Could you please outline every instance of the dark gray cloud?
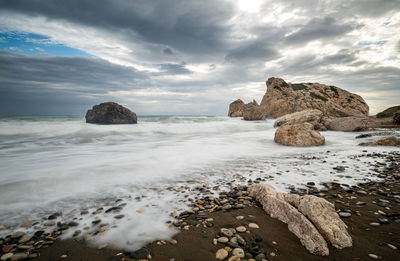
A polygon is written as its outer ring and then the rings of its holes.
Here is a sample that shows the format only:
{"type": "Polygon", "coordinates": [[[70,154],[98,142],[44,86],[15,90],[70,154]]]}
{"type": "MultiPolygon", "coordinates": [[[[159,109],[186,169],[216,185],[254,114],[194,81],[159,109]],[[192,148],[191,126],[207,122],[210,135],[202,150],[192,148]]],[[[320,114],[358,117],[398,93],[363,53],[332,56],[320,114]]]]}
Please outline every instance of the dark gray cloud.
{"type": "Polygon", "coordinates": [[[163,51],[164,54],[171,55],[173,54],[173,51],[169,48],[165,48],[163,51]]]}
{"type": "Polygon", "coordinates": [[[165,64],[160,64],[157,66],[161,69],[162,73],[162,74],[173,75],[186,74],[190,74],[193,72],[186,68],[186,63],[183,62],[178,64],[173,63],[165,64]]]}
{"type": "Polygon", "coordinates": [[[228,53],[225,57],[225,60],[232,62],[238,62],[240,63],[247,62],[266,61],[275,58],[278,54],[276,47],[272,46],[272,44],[264,40],[257,40],[257,41],[246,44],[232,50],[228,51],[228,53]]]}

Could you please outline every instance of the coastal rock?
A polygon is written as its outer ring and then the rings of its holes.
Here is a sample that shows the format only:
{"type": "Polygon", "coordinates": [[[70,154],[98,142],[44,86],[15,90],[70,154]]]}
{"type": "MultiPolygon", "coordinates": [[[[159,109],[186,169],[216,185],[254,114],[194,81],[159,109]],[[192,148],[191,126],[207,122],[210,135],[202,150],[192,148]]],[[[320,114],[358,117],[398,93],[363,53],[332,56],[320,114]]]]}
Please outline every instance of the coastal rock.
{"type": "Polygon", "coordinates": [[[265,113],[269,116],[277,118],[287,114],[302,111],[306,109],[319,109],[325,116],[334,117],[357,116],[368,116],[369,108],[363,98],[358,95],[349,92],[334,86],[330,86],[317,83],[301,83],[297,84],[293,83],[287,83],[282,79],[273,77],[268,79],[266,83],[267,87],[267,91],[262,100],[261,105],[265,113]]]}
{"type": "Polygon", "coordinates": [[[339,131],[351,132],[356,131],[362,131],[367,129],[371,127],[375,127],[375,124],[373,123],[373,119],[369,118],[365,116],[352,116],[350,117],[327,117],[322,119],[323,124],[328,130],[339,131]]]}
{"type": "Polygon", "coordinates": [[[261,107],[254,99],[253,102],[248,103],[243,106],[243,119],[246,120],[252,121],[255,120],[264,120],[266,119],[266,115],[264,111],[261,107]]]}
{"type": "Polygon", "coordinates": [[[132,124],[137,123],[137,117],[135,113],[124,107],[116,103],[112,102],[107,102],[97,105],[93,106],[93,108],[88,110],[85,117],[87,123],[108,124],[132,124]]]}
{"type": "Polygon", "coordinates": [[[288,224],[288,229],[298,237],[303,245],[310,253],[323,256],[329,255],[329,250],[326,242],[316,228],[306,217],[290,204],[284,201],[282,197],[278,197],[279,195],[272,187],[266,184],[255,184],[249,187],[250,196],[254,197],[258,201],[260,202],[267,214],[274,218],[276,218],[285,223],[288,224]]]}
{"type": "Polygon", "coordinates": [[[396,114],[394,113],[400,113],[400,105],[396,106],[394,106],[387,109],[377,114],[376,115],[377,118],[383,118],[392,117],[396,114]]]}
{"type": "Polygon", "coordinates": [[[320,127],[315,128],[317,126],[321,126],[320,121],[323,114],[320,110],[310,109],[306,109],[308,110],[305,110],[289,114],[287,114],[277,119],[274,124],[274,127],[279,127],[285,125],[289,125],[298,124],[306,122],[310,123],[314,126],[314,129],[319,129],[320,127]]]}
{"type": "Polygon", "coordinates": [[[243,110],[244,102],[240,99],[238,99],[236,100],[230,104],[229,109],[228,116],[231,117],[242,117],[243,115],[243,110]]]}
{"type": "Polygon", "coordinates": [[[361,146],[400,146],[400,139],[399,139],[394,136],[388,136],[390,137],[379,138],[381,139],[376,139],[371,141],[365,142],[358,144],[361,146]]]}
{"type": "Polygon", "coordinates": [[[398,112],[394,114],[393,119],[393,124],[400,125],[400,112],[398,112]]]}
{"type": "Polygon", "coordinates": [[[278,143],[283,145],[290,146],[302,147],[307,146],[319,146],[325,144],[325,139],[318,131],[314,130],[313,125],[309,123],[301,123],[303,124],[285,125],[277,129],[274,140],[278,143]]]}

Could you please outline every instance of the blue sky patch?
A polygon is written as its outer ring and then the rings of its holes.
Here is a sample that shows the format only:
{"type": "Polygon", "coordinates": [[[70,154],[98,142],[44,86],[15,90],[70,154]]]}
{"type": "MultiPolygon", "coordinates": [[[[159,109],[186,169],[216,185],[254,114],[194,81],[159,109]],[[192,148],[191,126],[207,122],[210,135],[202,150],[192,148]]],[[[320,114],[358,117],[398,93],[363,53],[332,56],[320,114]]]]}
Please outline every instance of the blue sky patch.
{"type": "Polygon", "coordinates": [[[387,40],[383,40],[381,41],[376,41],[374,42],[370,41],[358,42],[357,46],[358,45],[361,46],[366,46],[375,45],[382,46],[388,42],[387,40]]]}
{"type": "Polygon", "coordinates": [[[93,56],[83,51],[73,48],[71,48],[60,43],[55,42],[48,37],[42,35],[29,33],[11,32],[0,32],[0,50],[16,53],[32,55],[39,54],[46,54],[60,56],[82,56],[93,57],[93,56]]]}

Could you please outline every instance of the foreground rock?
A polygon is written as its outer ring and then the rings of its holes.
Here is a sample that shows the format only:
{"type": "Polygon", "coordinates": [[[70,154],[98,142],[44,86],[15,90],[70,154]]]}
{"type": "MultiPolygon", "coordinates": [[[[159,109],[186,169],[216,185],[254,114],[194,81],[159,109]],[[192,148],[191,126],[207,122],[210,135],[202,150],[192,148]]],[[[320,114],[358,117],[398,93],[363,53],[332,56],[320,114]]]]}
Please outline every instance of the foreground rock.
{"type": "Polygon", "coordinates": [[[387,109],[381,112],[376,115],[377,118],[382,118],[393,117],[395,113],[400,113],[400,105],[396,106],[394,106],[387,109]]]}
{"type": "Polygon", "coordinates": [[[316,129],[320,129],[324,126],[320,123],[323,113],[319,110],[309,109],[311,110],[305,110],[298,112],[287,114],[277,119],[274,124],[274,127],[279,127],[285,125],[290,125],[303,123],[307,122],[313,125],[315,130],[316,129]]]}
{"type": "Polygon", "coordinates": [[[264,209],[271,217],[276,218],[285,223],[288,224],[288,229],[299,238],[302,244],[310,253],[323,256],[329,255],[329,250],[326,242],[324,239],[312,223],[301,213],[294,207],[281,198],[277,197],[278,194],[272,187],[264,184],[251,185],[249,189],[250,195],[260,202],[264,209]]]}
{"type": "Polygon", "coordinates": [[[325,144],[325,139],[318,131],[314,130],[314,126],[309,123],[300,123],[302,124],[285,125],[277,129],[274,140],[278,143],[283,145],[290,146],[302,147],[309,146],[320,146],[325,144]]]}
{"type": "Polygon", "coordinates": [[[107,102],[97,105],[93,106],[93,108],[87,111],[85,118],[87,123],[108,124],[133,124],[137,123],[137,117],[135,113],[124,107],[116,103],[112,102],[107,102]]]}
{"type": "Polygon", "coordinates": [[[363,98],[358,95],[349,92],[334,86],[330,86],[317,83],[306,83],[294,84],[285,82],[283,79],[277,78],[269,78],[266,83],[267,85],[267,91],[262,100],[261,106],[266,114],[276,118],[288,114],[305,110],[306,109],[319,109],[325,116],[334,117],[357,116],[368,116],[369,107],[363,99],[363,98]]]}
{"type": "Polygon", "coordinates": [[[243,107],[243,119],[246,120],[252,121],[255,120],[264,120],[266,119],[266,115],[264,111],[258,103],[254,100],[253,101],[253,102],[246,104],[243,107]]]}
{"type": "Polygon", "coordinates": [[[358,144],[361,146],[400,146],[400,139],[399,139],[394,136],[388,136],[390,137],[379,138],[381,139],[376,139],[371,141],[365,142],[358,144]]]}
{"type": "Polygon", "coordinates": [[[242,117],[243,115],[243,109],[244,103],[241,99],[237,99],[237,100],[231,103],[229,107],[228,117],[242,117]]]}
{"type": "Polygon", "coordinates": [[[366,117],[358,116],[352,116],[350,117],[344,117],[326,118],[322,119],[322,123],[328,130],[339,131],[353,132],[354,131],[362,131],[372,127],[379,126],[378,123],[374,124],[373,119],[366,117]]]}

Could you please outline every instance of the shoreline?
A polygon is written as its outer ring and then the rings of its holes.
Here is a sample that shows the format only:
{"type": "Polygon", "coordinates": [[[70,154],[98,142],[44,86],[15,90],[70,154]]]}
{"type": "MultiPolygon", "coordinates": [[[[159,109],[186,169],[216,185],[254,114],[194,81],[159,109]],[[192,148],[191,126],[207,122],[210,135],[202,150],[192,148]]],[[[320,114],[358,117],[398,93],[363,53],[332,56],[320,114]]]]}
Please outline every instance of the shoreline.
{"type": "MultiPolygon", "coordinates": [[[[226,247],[226,243],[214,243],[220,235],[220,228],[233,228],[244,225],[250,233],[244,232],[242,236],[246,242],[243,248],[250,247],[244,252],[249,253],[253,245],[264,251],[267,260],[326,260],[326,257],[321,257],[309,254],[296,237],[287,229],[287,225],[268,216],[257,203],[246,195],[247,187],[235,188],[227,193],[220,193],[220,198],[200,197],[192,205],[192,210],[180,213],[174,224],[181,229],[170,241],[157,240],[143,247],[149,252],[143,251],[138,253],[144,255],[150,254],[153,260],[215,260],[215,254],[218,249],[226,247]],[[248,223],[256,223],[260,228],[249,228],[248,223]]],[[[335,209],[351,213],[351,217],[341,218],[347,225],[354,242],[352,247],[339,250],[329,246],[330,253],[329,260],[361,260],[368,259],[397,260],[399,255],[400,241],[400,172],[400,153],[394,151],[387,153],[370,153],[362,156],[374,158],[375,162],[370,169],[376,171],[376,176],[382,179],[381,181],[361,183],[357,186],[347,186],[334,183],[324,185],[325,189],[317,189],[312,183],[304,184],[304,188],[292,188],[291,193],[304,194],[311,194],[322,197],[335,204],[335,209]],[[376,161],[384,157],[386,164],[376,161]]],[[[87,245],[83,238],[78,239],[58,240],[56,234],[48,236],[42,235],[22,243],[15,243],[22,239],[7,239],[1,245],[3,257],[5,253],[5,247],[14,245],[9,252],[18,248],[18,252],[26,251],[33,248],[30,258],[38,260],[135,260],[135,253],[111,248],[106,245],[101,245],[96,248],[87,245]],[[30,248],[28,243],[36,241],[30,248]],[[42,246],[35,250],[38,245],[42,246]]],[[[255,180],[254,183],[263,183],[263,180],[255,180]]],[[[252,260],[249,254],[244,260],[252,260]]],[[[24,256],[20,255],[22,259],[9,259],[12,260],[23,260],[24,256]]]]}

